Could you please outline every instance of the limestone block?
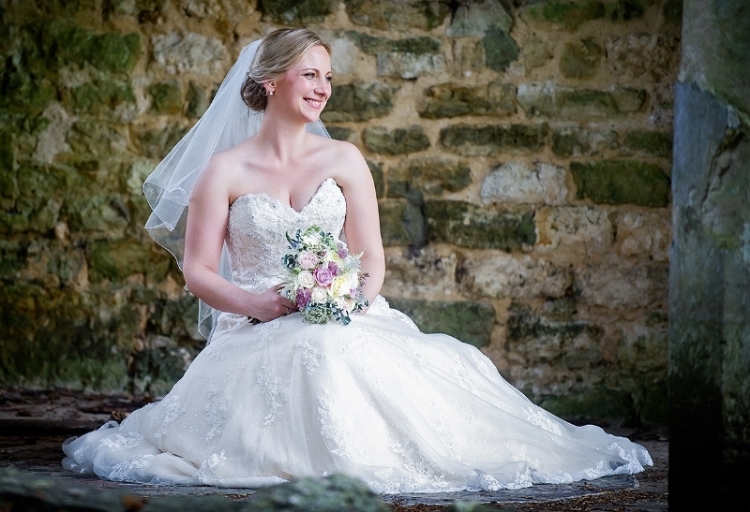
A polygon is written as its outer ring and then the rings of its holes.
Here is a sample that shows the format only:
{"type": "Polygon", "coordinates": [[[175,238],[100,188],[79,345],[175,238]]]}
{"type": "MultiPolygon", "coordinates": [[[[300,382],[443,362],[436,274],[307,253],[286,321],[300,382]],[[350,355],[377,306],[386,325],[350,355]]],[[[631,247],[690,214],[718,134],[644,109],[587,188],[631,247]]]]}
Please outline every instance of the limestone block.
{"type": "Polygon", "coordinates": [[[97,79],[72,88],[70,98],[70,105],[76,114],[86,114],[102,116],[115,121],[129,121],[136,117],[137,113],[136,100],[131,84],[127,82],[105,79],[97,79]]]}
{"type": "Polygon", "coordinates": [[[405,220],[405,213],[409,206],[408,201],[402,200],[387,200],[379,200],[379,210],[381,234],[384,246],[399,246],[410,245],[419,241],[421,234],[408,229],[405,220]]]}
{"type": "Polygon", "coordinates": [[[457,301],[432,301],[387,297],[391,306],[409,316],[423,332],[432,333],[441,333],[452,336],[466,343],[479,347],[489,345],[496,317],[496,312],[491,304],[483,302],[457,301]]]}
{"type": "Polygon", "coordinates": [[[440,299],[456,295],[458,290],[456,279],[457,256],[454,251],[448,248],[440,248],[433,246],[427,246],[409,255],[401,248],[394,248],[386,250],[386,273],[385,282],[382,292],[385,296],[416,297],[428,297],[434,299],[440,299]]]}
{"type": "Polygon", "coordinates": [[[411,30],[415,29],[430,30],[442,24],[444,19],[451,11],[449,0],[403,0],[396,2],[389,0],[347,0],[346,5],[346,11],[351,21],[356,24],[382,30],[411,30]]]}
{"type": "Polygon", "coordinates": [[[575,287],[579,291],[581,303],[613,309],[634,309],[648,306],[655,299],[651,292],[653,283],[649,276],[649,270],[647,266],[630,264],[618,260],[616,263],[587,265],[577,270],[575,277],[575,287]]]}
{"type": "Polygon", "coordinates": [[[533,246],[536,240],[535,228],[533,214],[528,212],[499,212],[462,201],[428,200],[425,204],[425,213],[427,224],[427,237],[429,242],[446,243],[469,248],[496,249],[508,251],[519,250],[533,246]]]}
{"type": "Polygon", "coordinates": [[[607,66],[614,75],[630,78],[636,78],[645,77],[658,82],[666,77],[675,76],[679,65],[680,45],[679,34],[663,34],[635,33],[620,37],[611,38],[606,42],[607,66]]]}
{"type": "Polygon", "coordinates": [[[507,32],[497,28],[491,28],[486,30],[484,38],[482,40],[485,53],[485,59],[487,67],[498,72],[503,72],[519,57],[519,48],[516,42],[507,32]]]}
{"type": "Polygon", "coordinates": [[[496,81],[483,86],[468,86],[451,83],[440,84],[432,86],[425,90],[425,98],[418,111],[421,117],[432,119],[439,118],[450,118],[465,115],[491,115],[501,117],[512,115],[516,112],[515,97],[515,87],[511,84],[502,83],[496,81]]]}
{"type": "Polygon", "coordinates": [[[608,90],[576,89],[559,86],[550,81],[541,83],[537,82],[520,84],[517,91],[517,100],[528,116],[535,117],[540,116],[568,120],[607,119],[611,117],[617,117],[641,111],[645,105],[648,95],[645,90],[615,86],[608,90]]]}
{"type": "Polygon", "coordinates": [[[566,157],[588,155],[596,155],[608,149],[615,149],[618,145],[618,137],[616,132],[611,130],[600,130],[577,127],[563,127],[554,130],[552,136],[552,150],[556,155],[566,157]]]}
{"type": "Polygon", "coordinates": [[[395,168],[390,170],[388,174],[388,193],[390,197],[407,197],[409,192],[415,189],[430,195],[440,195],[446,192],[456,192],[464,189],[472,183],[471,171],[466,162],[448,160],[444,158],[431,157],[429,158],[418,158],[403,162],[395,168]]]}
{"type": "Polygon", "coordinates": [[[327,124],[325,127],[329,134],[333,139],[351,142],[351,143],[355,143],[357,139],[357,133],[351,129],[333,125],[327,124]]]}
{"type": "Polygon", "coordinates": [[[616,236],[615,243],[620,253],[624,256],[631,256],[641,258],[647,258],[654,261],[667,261],[672,229],[670,212],[666,210],[661,212],[635,212],[631,211],[619,213],[616,217],[616,236]]]}
{"type": "Polygon", "coordinates": [[[570,207],[544,208],[539,210],[536,215],[538,238],[535,249],[541,251],[553,251],[558,249],[586,255],[602,254],[611,250],[614,237],[614,227],[606,211],[600,208],[585,206],[572,206],[570,207]]]}
{"type": "Polygon", "coordinates": [[[670,180],[664,169],[656,165],[637,161],[625,160],[604,160],[590,163],[572,162],[570,168],[577,187],[577,195],[579,199],[588,198],[599,204],[633,204],[642,206],[661,207],[668,206],[670,199],[670,180]]]}
{"type": "Polygon", "coordinates": [[[347,84],[335,85],[322,116],[323,122],[365,121],[385,116],[391,112],[393,107],[393,96],[395,88],[385,83],[377,81],[366,83],[359,79],[347,84]]]}
{"type": "Polygon", "coordinates": [[[440,140],[443,146],[463,155],[470,156],[485,156],[508,152],[513,153],[529,153],[537,151],[543,146],[549,130],[547,124],[529,125],[516,124],[508,125],[478,125],[459,124],[440,129],[440,140]]]}
{"type": "Polygon", "coordinates": [[[202,20],[208,18],[217,18],[221,16],[223,9],[220,0],[180,0],[180,5],[184,13],[189,16],[202,20]]]}
{"type": "Polygon", "coordinates": [[[405,52],[392,52],[388,53],[382,53],[377,56],[377,75],[400,78],[409,80],[418,78],[423,75],[427,75],[440,73],[446,69],[446,65],[444,57],[438,54],[416,54],[405,52]]]}
{"type": "Polygon", "coordinates": [[[518,255],[495,252],[491,254],[467,254],[461,263],[462,285],[475,295],[500,299],[514,299],[563,298],[573,283],[573,271],[567,267],[562,267],[542,258],[535,259],[528,255],[518,255]]]}
{"type": "Polygon", "coordinates": [[[201,75],[223,75],[225,71],[224,61],[228,56],[227,50],[218,39],[192,32],[174,32],[163,34],[152,35],[153,60],[171,74],[194,73],[201,75]]]}
{"type": "Polygon", "coordinates": [[[519,162],[509,162],[495,169],[484,179],[481,189],[481,198],[484,203],[496,203],[529,204],[539,203],[551,205],[560,205],[566,202],[568,192],[566,184],[566,173],[563,168],[545,163],[537,162],[532,166],[519,162]]]}
{"type": "MultiPolygon", "coordinates": [[[[39,134],[36,147],[34,152],[33,159],[44,163],[52,163],[58,154],[69,151],[70,147],[66,142],[66,135],[75,121],[59,103],[53,103],[45,109],[43,116],[50,121],[49,125],[39,134]]],[[[0,168],[4,170],[0,175],[4,175],[6,171],[13,168],[14,159],[12,153],[12,147],[0,141],[0,168]]],[[[0,183],[0,197],[4,196],[3,192],[8,190],[6,186],[0,183]]]]}
{"type": "Polygon", "coordinates": [[[471,2],[460,3],[454,13],[450,24],[445,33],[450,37],[482,37],[489,28],[498,28],[508,34],[513,24],[513,18],[498,0],[479,0],[471,2]]]}
{"type": "Polygon", "coordinates": [[[560,70],[565,77],[582,79],[594,76],[598,70],[605,50],[592,39],[588,38],[577,41],[566,43],[560,58],[559,64],[560,70]]]}
{"type": "Polygon", "coordinates": [[[422,127],[418,125],[414,125],[406,128],[400,128],[390,131],[384,127],[368,127],[363,130],[362,135],[362,139],[367,149],[373,152],[378,153],[393,155],[407,154],[424,150],[430,147],[430,142],[422,127]]]}

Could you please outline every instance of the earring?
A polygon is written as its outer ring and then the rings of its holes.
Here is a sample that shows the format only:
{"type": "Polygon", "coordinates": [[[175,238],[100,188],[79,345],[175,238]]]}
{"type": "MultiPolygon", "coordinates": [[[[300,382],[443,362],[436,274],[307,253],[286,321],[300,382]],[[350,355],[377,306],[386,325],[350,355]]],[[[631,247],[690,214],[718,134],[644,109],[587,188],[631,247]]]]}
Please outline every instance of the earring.
{"type": "Polygon", "coordinates": [[[268,93],[269,96],[273,96],[274,95],[274,91],[272,90],[271,89],[268,93]]]}

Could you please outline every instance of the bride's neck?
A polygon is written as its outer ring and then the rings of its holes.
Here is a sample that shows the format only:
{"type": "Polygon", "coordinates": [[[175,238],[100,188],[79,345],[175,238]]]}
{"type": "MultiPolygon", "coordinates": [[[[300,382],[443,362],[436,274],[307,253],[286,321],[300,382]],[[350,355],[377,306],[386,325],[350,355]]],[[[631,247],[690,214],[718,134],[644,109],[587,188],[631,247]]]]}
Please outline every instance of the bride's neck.
{"type": "Polygon", "coordinates": [[[306,150],[306,144],[307,132],[304,124],[300,124],[287,122],[269,116],[264,119],[261,128],[256,136],[264,151],[268,151],[268,157],[275,159],[281,164],[292,162],[306,150]]]}

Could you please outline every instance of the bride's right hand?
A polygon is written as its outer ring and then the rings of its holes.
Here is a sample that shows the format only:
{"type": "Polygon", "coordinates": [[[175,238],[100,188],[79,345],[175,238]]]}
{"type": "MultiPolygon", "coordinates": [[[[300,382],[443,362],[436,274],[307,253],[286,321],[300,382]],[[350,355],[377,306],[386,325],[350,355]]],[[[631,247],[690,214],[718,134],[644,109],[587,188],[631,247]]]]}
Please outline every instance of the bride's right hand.
{"type": "Polygon", "coordinates": [[[254,306],[253,312],[248,315],[262,322],[267,322],[288,314],[297,310],[296,305],[278,293],[279,286],[269,288],[269,289],[257,296],[254,306]]]}

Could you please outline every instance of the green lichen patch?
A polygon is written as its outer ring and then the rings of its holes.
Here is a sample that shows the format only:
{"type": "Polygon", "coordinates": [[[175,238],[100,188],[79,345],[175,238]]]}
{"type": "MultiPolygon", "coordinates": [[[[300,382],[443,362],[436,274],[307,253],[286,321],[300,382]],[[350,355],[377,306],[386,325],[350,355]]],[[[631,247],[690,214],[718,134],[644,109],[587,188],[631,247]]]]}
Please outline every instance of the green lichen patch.
{"type": "Polygon", "coordinates": [[[383,169],[381,164],[368,159],[366,161],[372,176],[374,184],[376,191],[376,197],[381,198],[385,195],[385,181],[383,169]]]}
{"type": "Polygon", "coordinates": [[[574,30],[587,21],[603,18],[606,14],[605,4],[600,0],[540,0],[529,2],[523,11],[524,16],[533,21],[539,21],[553,23],[570,30],[574,30]]]}
{"type": "Polygon", "coordinates": [[[399,298],[388,298],[390,305],[411,317],[424,333],[442,333],[453,336],[466,343],[479,347],[490,345],[492,331],[497,317],[494,308],[491,304],[482,302],[469,302],[429,301],[399,298]]]}
{"type": "Polygon", "coordinates": [[[428,88],[425,92],[425,100],[419,110],[420,116],[428,119],[447,118],[468,115],[490,115],[502,117],[514,114],[516,110],[515,97],[515,87],[511,84],[493,82],[485,86],[468,86],[450,83],[435,85],[428,88]]]}
{"type": "Polygon", "coordinates": [[[413,29],[430,30],[442,24],[443,20],[451,13],[451,2],[447,0],[424,1],[420,0],[401,0],[397,2],[390,0],[347,0],[345,4],[349,19],[355,24],[381,30],[409,30],[413,29]]]}
{"type": "Polygon", "coordinates": [[[497,125],[454,125],[440,130],[440,140],[443,146],[468,156],[497,154],[505,151],[524,152],[538,151],[544,144],[549,130],[547,124],[535,125],[528,125],[514,124],[509,126],[497,125]]]}
{"type": "Polygon", "coordinates": [[[353,40],[360,50],[370,55],[377,55],[383,53],[408,53],[418,55],[426,55],[438,53],[440,51],[441,45],[439,40],[427,36],[399,39],[395,40],[381,37],[377,37],[354,31],[349,31],[346,35],[353,40]]]}
{"type": "Polygon", "coordinates": [[[454,244],[461,247],[483,249],[497,249],[507,251],[520,250],[527,246],[533,246],[536,240],[536,234],[533,212],[497,212],[462,201],[428,200],[425,204],[425,215],[427,222],[427,238],[429,242],[454,244]]]}
{"type": "Polygon", "coordinates": [[[150,246],[130,239],[124,239],[116,241],[102,241],[90,243],[86,249],[86,257],[89,264],[92,282],[97,282],[104,279],[108,279],[112,281],[121,281],[135,274],[143,274],[153,281],[157,282],[165,278],[169,268],[169,260],[157,257],[151,250],[150,246]]]}
{"type": "Polygon", "coordinates": [[[592,77],[597,73],[605,50],[592,39],[582,39],[584,40],[566,43],[561,56],[559,64],[560,70],[565,77],[581,79],[592,77]]]}
{"type": "Polygon", "coordinates": [[[627,391],[604,387],[571,392],[563,396],[548,397],[541,400],[539,405],[551,412],[562,417],[572,419],[580,418],[606,420],[623,420],[634,421],[637,415],[633,398],[627,391]]]}
{"type": "Polygon", "coordinates": [[[326,125],[326,129],[331,137],[332,138],[337,140],[346,141],[352,141],[353,138],[356,138],[356,133],[351,129],[338,126],[326,125]]]}
{"type": "Polygon", "coordinates": [[[398,155],[418,152],[426,149],[430,146],[430,142],[422,127],[418,125],[414,125],[407,128],[400,128],[390,131],[382,127],[367,127],[362,133],[362,139],[367,149],[375,153],[394,155],[398,155]]]}
{"type": "Polygon", "coordinates": [[[405,162],[396,168],[389,171],[388,178],[388,192],[390,197],[408,197],[410,191],[416,189],[428,195],[440,195],[446,192],[456,192],[462,190],[471,184],[471,170],[465,162],[455,162],[442,159],[428,158],[430,159],[419,159],[405,162]]]}
{"type": "Polygon", "coordinates": [[[623,149],[627,152],[633,152],[662,157],[670,157],[672,154],[672,137],[671,133],[648,131],[631,131],[626,134],[623,143],[623,149]]]}
{"type": "Polygon", "coordinates": [[[407,211],[411,206],[407,200],[401,200],[389,199],[379,201],[380,226],[383,243],[386,247],[395,246],[406,246],[413,245],[419,242],[419,238],[418,233],[407,225],[407,211]]]}
{"type": "Polygon", "coordinates": [[[518,59],[519,53],[519,48],[515,40],[506,32],[498,28],[490,28],[485,32],[485,36],[482,40],[485,52],[485,61],[488,68],[498,72],[502,72],[506,70],[511,63],[518,59]]]}
{"type": "Polygon", "coordinates": [[[187,110],[187,115],[192,118],[200,118],[205,112],[210,104],[210,100],[206,90],[193,81],[190,81],[188,90],[187,99],[188,103],[187,110]]]}
{"type": "Polygon", "coordinates": [[[328,15],[334,12],[334,7],[338,4],[338,0],[258,0],[258,9],[267,17],[277,22],[288,24],[306,24],[320,22],[328,15]]]}
{"type": "Polygon", "coordinates": [[[130,84],[103,78],[75,87],[71,89],[70,103],[74,112],[78,114],[88,114],[99,115],[111,113],[120,107],[124,104],[129,104],[134,107],[135,103],[135,97],[130,84]]]}
{"type": "Polygon", "coordinates": [[[570,168],[578,190],[577,194],[579,199],[587,198],[599,204],[631,204],[654,207],[665,207],[669,204],[670,196],[670,179],[663,169],[656,165],[637,161],[625,160],[607,160],[605,161],[586,163],[572,162],[570,168]]]}
{"type": "Polygon", "coordinates": [[[152,84],[148,87],[148,91],[152,99],[152,111],[159,114],[169,114],[176,115],[182,112],[184,106],[181,83],[175,80],[168,81],[152,84]]]}
{"type": "Polygon", "coordinates": [[[394,88],[382,82],[365,83],[361,81],[357,81],[347,84],[334,86],[332,93],[322,117],[325,122],[366,121],[387,115],[392,111],[394,88]]]}

